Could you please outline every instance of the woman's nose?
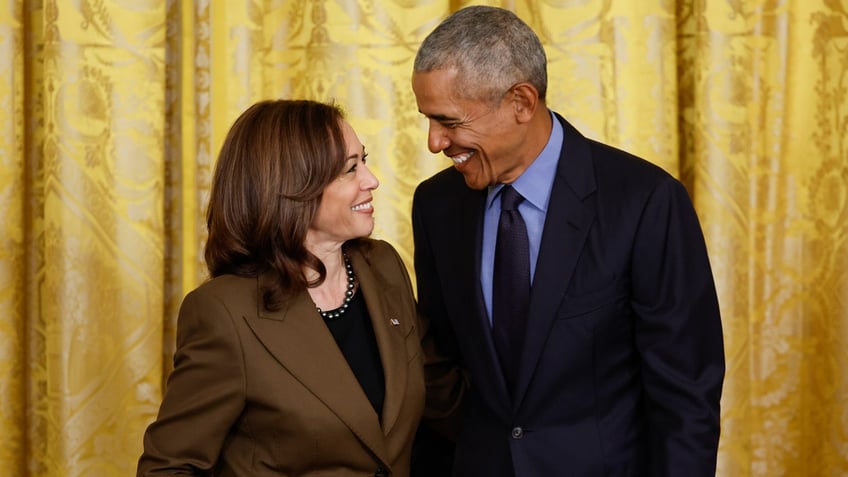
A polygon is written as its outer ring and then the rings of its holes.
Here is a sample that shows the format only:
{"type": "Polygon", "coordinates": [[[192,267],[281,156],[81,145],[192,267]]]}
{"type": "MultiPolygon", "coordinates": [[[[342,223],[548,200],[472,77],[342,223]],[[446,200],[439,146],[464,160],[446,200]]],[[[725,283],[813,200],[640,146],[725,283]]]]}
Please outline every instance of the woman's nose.
{"type": "Polygon", "coordinates": [[[369,168],[364,167],[366,173],[365,177],[363,181],[363,188],[367,190],[372,190],[376,189],[379,185],[379,181],[375,175],[371,172],[369,168]]]}

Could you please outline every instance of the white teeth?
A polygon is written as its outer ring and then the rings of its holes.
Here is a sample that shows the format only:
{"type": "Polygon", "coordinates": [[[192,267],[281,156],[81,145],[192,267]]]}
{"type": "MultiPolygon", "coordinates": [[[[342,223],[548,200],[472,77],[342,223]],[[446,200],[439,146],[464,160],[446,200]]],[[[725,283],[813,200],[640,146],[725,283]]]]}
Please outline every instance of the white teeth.
{"type": "Polygon", "coordinates": [[[451,157],[452,161],[457,165],[459,165],[465,162],[471,157],[474,155],[474,152],[469,152],[467,153],[459,154],[451,157]]]}
{"type": "Polygon", "coordinates": [[[357,205],[351,208],[351,209],[355,211],[359,211],[368,210],[372,208],[372,202],[370,201],[365,203],[357,205]]]}

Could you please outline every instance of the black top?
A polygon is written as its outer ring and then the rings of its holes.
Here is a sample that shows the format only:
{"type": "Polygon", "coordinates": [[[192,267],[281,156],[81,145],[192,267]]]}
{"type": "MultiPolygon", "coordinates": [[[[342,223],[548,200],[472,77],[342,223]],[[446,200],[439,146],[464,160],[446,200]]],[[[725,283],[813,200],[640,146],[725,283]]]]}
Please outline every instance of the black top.
{"type": "Polygon", "coordinates": [[[366,395],[380,418],[381,415],[385,392],[384,375],[376,340],[368,311],[361,293],[357,290],[350,302],[347,310],[337,318],[324,320],[366,395]]]}

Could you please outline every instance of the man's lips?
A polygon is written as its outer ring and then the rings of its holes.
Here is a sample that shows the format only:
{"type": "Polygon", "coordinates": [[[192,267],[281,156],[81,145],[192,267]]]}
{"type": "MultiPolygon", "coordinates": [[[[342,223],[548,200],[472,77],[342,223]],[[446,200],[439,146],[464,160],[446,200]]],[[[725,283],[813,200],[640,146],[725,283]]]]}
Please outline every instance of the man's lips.
{"type": "Polygon", "coordinates": [[[474,150],[469,152],[462,153],[452,156],[448,157],[453,161],[455,165],[460,165],[464,163],[475,154],[474,150]]]}

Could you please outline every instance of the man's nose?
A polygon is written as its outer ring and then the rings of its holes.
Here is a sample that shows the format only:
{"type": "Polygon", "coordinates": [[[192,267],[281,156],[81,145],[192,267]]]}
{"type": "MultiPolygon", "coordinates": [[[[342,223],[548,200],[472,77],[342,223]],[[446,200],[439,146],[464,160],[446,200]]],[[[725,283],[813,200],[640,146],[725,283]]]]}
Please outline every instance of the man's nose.
{"type": "Polygon", "coordinates": [[[450,146],[450,141],[447,134],[447,129],[437,122],[431,121],[429,126],[428,139],[428,147],[431,152],[435,154],[445,150],[450,146]]]}

